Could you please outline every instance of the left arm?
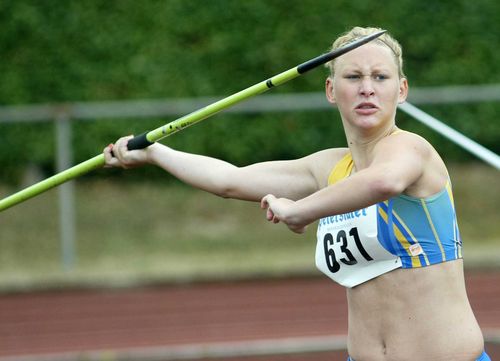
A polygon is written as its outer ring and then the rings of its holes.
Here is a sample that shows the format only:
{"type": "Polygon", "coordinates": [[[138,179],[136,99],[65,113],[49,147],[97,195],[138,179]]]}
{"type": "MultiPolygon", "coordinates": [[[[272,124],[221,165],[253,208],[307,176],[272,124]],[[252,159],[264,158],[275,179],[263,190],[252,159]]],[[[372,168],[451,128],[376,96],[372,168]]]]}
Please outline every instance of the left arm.
{"type": "Polygon", "coordinates": [[[379,142],[375,148],[373,160],[367,168],[358,171],[351,176],[312,194],[295,202],[284,198],[277,198],[272,195],[265,196],[261,202],[261,207],[267,210],[266,218],[274,223],[283,222],[294,232],[302,233],[307,225],[325,216],[346,213],[364,208],[398,195],[417,183],[424,173],[426,161],[430,152],[430,145],[419,137],[411,134],[400,134],[402,135],[388,137],[379,142]]]}

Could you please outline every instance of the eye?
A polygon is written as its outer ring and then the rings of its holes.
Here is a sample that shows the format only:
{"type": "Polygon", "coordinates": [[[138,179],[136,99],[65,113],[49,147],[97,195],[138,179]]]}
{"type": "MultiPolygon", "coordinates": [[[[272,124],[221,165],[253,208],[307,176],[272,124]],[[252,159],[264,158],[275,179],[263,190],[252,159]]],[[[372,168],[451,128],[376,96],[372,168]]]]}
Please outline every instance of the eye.
{"type": "Polygon", "coordinates": [[[375,74],[373,77],[374,79],[378,81],[382,81],[388,79],[389,77],[387,75],[383,74],[375,74]]]}
{"type": "Polygon", "coordinates": [[[344,76],[345,79],[354,80],[359,79],[360,77],[360,75],[358,74],[348,74],[344,76]]]}

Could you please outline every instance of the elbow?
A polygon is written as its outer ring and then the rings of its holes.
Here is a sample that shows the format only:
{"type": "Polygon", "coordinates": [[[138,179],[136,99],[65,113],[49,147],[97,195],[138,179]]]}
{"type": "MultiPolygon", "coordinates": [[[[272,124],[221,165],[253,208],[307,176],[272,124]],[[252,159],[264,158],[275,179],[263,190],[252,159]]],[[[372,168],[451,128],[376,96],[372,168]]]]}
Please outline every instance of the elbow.
{"type": "Polygon", "coordinates": [[[238,186],[233,182],[231,182],[231,178],[229,177],[224,180],[220,182],[211,189],[213,189],[212,193],[219,197],[226,199],[240,199],[242,195],[242,193],[238,186]]]}
{"type": "Polygon", "coordinates": [[[232,188],[228,187],[222,187],[213,193],[215,194],[215,195],[225,199],[237,198],[235,196],[236,193],[232,188]]]}
{"type": "Polygon", "coordinates": [[[240,168],[233,167],[221,175],[221,173],[219,177],[212,185],[213,193],[221,198],[230,199],[250,200],[255,201],[260,201],[259,197],[255,197],[252,191],[252,186],[248,179],[241,175],[240,168]]]}
{"type": "Polygon", "coordinates": [[[406,188],[406,184],[400,180],[395,177],[391,176],[389,172],[386,174],[382,174],[374,179],[371,183],[371,188],[370,186],[372,192],[378,200],[386,200],[395,196],[399,195],[404,192],[406,188]]]}
{"type": "Polygon", "coordinates": [[[232,198],[233,198],[234,193],[234,189],[230,185],[225,182],[221,182],[217,184],[213,184],[212,186],[208,186],[205,190],[217,196],[225,199],[232,198]]]}
{"type": "Polygon", "coordinates": [[[218,196],[225,199],[234,199],[260,202],[263,195],[257,192],[253,192],[251,188],[237,183],[231,182],[224,182],[224,184],[219,186],[215,192],[212,192],[218,196]]]}
{"type": "Polygon", "coordinates": [[[230,198],[238,198],[240,192],[240,188],[238,181],[237,182],[238,177],[236,173],[234,172],[232,167],[230,168],[219,167],[219,168],[213,170],[213,171],[204,181],[201,188],[206,191],[215,195],[219,197],[227,199],[230,198]]]}

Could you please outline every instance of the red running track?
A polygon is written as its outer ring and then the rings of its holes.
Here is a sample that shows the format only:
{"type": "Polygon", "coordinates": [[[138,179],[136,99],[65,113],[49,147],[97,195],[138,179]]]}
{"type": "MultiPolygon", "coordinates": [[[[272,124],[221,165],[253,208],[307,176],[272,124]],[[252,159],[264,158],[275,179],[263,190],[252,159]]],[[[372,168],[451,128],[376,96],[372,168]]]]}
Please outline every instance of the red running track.
{"type": "MultiPolygon", "coordinates": [[[[42,359],[42,355],[52,355],[59,354],[76,355],[91,351],[108,350],[122,351],[130,349],[151,350],[182,345],[214,344],[231,342],[237,344],[241,341],[301,339],[317,339],[323,336],[339,336],[340,340],[347,332],[347,309],[344,289],[323,277],[300,278],[158,286],[131,289],[99,290],[83,290],[8,294],[0,295],[0,360],[42,359]]],[[[500,272],[490,273],[469,273],[466,278],[469,297],[477,318],[487,338],[498,337],[500,330],[500,272]]],[[[338,353],[327,352],[304,355],[273,356],[272,360],[345,360],[345,351],[338,353]]],[[[491,343],[486,346],[493,360],[500,359],[500,345],[491,343]]],[[[269,357],[257,358],[252,360],[269,360],[269,357]]]]}

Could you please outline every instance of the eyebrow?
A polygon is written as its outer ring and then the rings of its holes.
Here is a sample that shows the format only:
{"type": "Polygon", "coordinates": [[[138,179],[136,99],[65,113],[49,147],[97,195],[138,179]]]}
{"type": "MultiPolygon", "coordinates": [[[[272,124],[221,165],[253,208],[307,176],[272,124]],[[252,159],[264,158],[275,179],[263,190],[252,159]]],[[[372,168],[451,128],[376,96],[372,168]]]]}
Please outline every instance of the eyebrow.
{"type": "MultiPolygon", "coordinates": [[[[360,67],[356,65],[349,65],[339,71],[343,71],[362,72],[361,67],[360,67]]],[[[377,65],[370,68],[373,71],[378,71],[389,72],[391,71],[387,66],[383,66],[377,65]]]]}

